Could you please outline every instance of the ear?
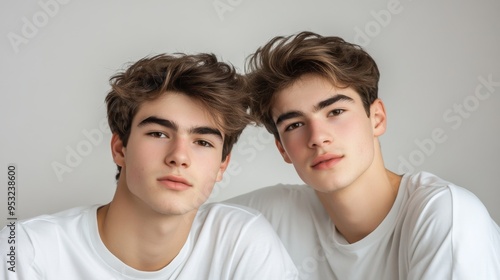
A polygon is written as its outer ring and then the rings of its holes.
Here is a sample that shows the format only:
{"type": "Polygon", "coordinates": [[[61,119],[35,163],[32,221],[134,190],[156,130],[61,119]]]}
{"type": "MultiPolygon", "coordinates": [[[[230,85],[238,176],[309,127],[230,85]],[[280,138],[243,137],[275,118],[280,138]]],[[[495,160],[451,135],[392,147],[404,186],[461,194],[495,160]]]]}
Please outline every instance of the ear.
{"type": "Polygon", "coordinates": [[[111,150],[113,159],[116,165],[117,165],[123,168],[125,164],[125,148],[122,141],[118,135],[118,134],[114,133],[112,136],[111,141],[111,150]]]}
{"type": "Polygon", "coordinates": [[[282,156],[285,162],[291,164],[292,162],[289,157],[287,153],[283,147],[281,141],[279,139],[275,139],[275,143],[277,148],[282,156]]]}
{"type": "Polygon", "coordinates": [[[386,114],[385,107],[381,99],[377,99],[371,104],[370,109],[370,118],[372,123],[372,127],[374,132],[374,136],[378,137],[385,133],[387,124],[387,119],[386,114]]]}
{"type": "Polygon", "coordinates": [[[222,160],[218,173],[217,172],[216,182],[222,181],[223,175],[229,164],[231,156],[231,153],[229,153],[224,160],[223,162],[222,160]]]}

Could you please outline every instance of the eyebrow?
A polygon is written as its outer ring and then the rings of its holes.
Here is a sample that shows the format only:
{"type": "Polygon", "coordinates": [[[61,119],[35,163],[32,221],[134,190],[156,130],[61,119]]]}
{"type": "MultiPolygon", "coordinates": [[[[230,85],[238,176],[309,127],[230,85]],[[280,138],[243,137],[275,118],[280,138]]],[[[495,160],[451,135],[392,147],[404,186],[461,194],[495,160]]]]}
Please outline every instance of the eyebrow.
{"type": "Polygon", "coordinates": [[[222,133],[218,129],[210,127],[206,127],[202,126],[203,127],[195,127],[190,129],[189,132],[193,134],[199,134],[208,135],[206,134],[214,135],[218,137],[222,140],[223,138],[222,133]]]}
{"type": "MultiPolygon", "coordinates": [[[[178,131],[179,127],[176,123],[169,120],[153,116],[151,116],[139,122],[138,127],[140,127],[145,126],[149,124],[157,124],[166,128],[171,129],[175,131],[178,131]]],[[[217,129],[212,127],[204,126],[196,126],[198,127],[194,127],[190,128],[188,132],[191,134],[207,134],[214,135],[218,137],[222,140],[223,138],[222,133],[217,129]]]]}
{"type": "MultiPolygon", "coordinates": [[[[348,96],[342,94],[338,94],[334,96],[320,102],[318,104],[314,106],[314,110],[315,112],[325,108],[337,102],[341,101],[354,102],[354,101],[355,100],[348,96]]],[[[278,125],[285,120],[301,116],[304,114],[299,111],[289,111],[278,116],[277,120],[276,121],[276,125],[278,125]]]]}
{"type": "Polygon", "coordinates": [[[289,119],[301,116],[303,114],[298,111],[290,111],[280,115],[277,119],[276,121],[276,125],[278,125],[282,122],[288,119],[289,119]]]}
{"type": "Polygon", "coordinates": [[[339,94],[320,102],[315,106],[314,107],[314,111],[318,111],[335,103],[341,101],[354,102],[354,101],[351,97],[341,94],[339,94]]]}
{"type": "Polygon", "coordinates": [[[151,116],[143,120],[136,126],[141,127],[151,124],[157,124],[166,128],[172,129],[176,131],[178,130],[178,125],[175,123],[169,120],[164,119],[153,116],[151,116]]]}

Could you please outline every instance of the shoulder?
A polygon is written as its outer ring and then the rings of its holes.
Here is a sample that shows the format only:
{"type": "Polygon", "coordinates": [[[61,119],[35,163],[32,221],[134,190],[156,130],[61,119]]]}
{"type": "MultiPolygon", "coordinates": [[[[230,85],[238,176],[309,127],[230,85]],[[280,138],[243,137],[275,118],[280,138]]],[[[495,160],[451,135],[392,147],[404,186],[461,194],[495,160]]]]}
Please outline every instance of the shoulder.
{"type": "Polygon", "coordinates": [[[230,240],[250,239],[255,241],[255,238],[262,237],[263,242],[269,241],[269,238],[274,239],[276,234],[272,226],[262,213],[254,209],[244,206],[227,203],[209,203],[201,207],[193,224],[193,229],[197,232],[201,229],[200,233],[207,232],[211,232],[211,236],[227,236],[230,240]]]}
{"type": "Polygon", "coordinates": [[[248,207],[227,203],[209,203],[204,205],[199,209],[197,217],[194,222],[190,236],[193,238],[194,247],[198,247],[204,250],[212,250],[211,259],[217,259],[222,263],[234,263],[233,272],[234,279],[283,279],[284,275],[296,276],[296,270],[285,248],[273,228],[260,212],[248,207]]]}
{"type": "Polygon", "coordinates": [[[18,226],[28,229],[32,229],[36,230],[39,229],[62,228],[80,220],[85,214],[94,211],[94,214],[98,206],[86,206],[84,207],[77,207],[65,210],[52,214],[47,214],[20,221],[18,226]]]}
{"type": "Polygon", "coordinates": [[[313,189],[306,185],[286,185],[280,184],[263,188],[227,200],[224,202],[250,207],[255,209],[262,213],[271,223],[276,229],[285,222],[287,224],[290,219],[296,221],[310,219],[310,216],[321,215],[324,211],[313,189]]]}
{"type": "Polygon", "coordinates": [[[413,236],[413,240],[419,240],[423,241],[431,239],[437,241],[441,238],[444,239],[452,238],[454,245],[457,242],[470,242],[483,238],[489,239],[493,236],[498,241],[498,227],[489,214],[483,203],[470,191],[429,173],[422,172],[409,176],[406,181],[406,185],[401,187],[406,188],[407,194],[407,199],[403,209],[405,213],[403,221],[403,229],[408,231],[406,233],[413,236]]]}
{"type": "Polygon", "coordinates": [[[202,205],[199,210],[199,213],[202,213],[206,215],[215,214],[220,214],[237,215],[250,217],[254,217],[259,215],[261,213],[254,209],[244,206],[228,202],[213,202],[207,203],[202,205]]]}
{"type": "Polygon", "coordinates": [[[242,225],[255,223],[258,220],[263,218],[260,212],[252,208],[241,205],[225,202],[217,202],[213,203],[209,203],[205,204],[199,209],[196,220],[205,223],[209,222],[218,224],[225,223],[237,224],[242,225]]]}
{"type": "Polygon", "coordinates": [[[415,263],[420,263],[425,265],[429,271],[439,271],[443,269],[449,269],[453,275],[468,276],[473,278],[488,279],[493,275],[499,275],[500,271],[498,267],[500,260],[500,229],[490,216],[485,206],[472,192],[429,173],[422,172],[406,177],[406,184],[400,187],[406,188],[407,196],[405,207],[406,215],[402,218],[403,228],[401,236],[402,243],[411,245],[408,252],[415,259],[415,263]],[[467,263],[467,266],[454,266],[453,263],[467,263]],[[440,255],[440,260],[436,261],[431,257],[440,255]]]}
{"type": "Polygon", "coordinates": [[[247,207],[225,203],[210,203],[202,206],[199,210],[192,226],[192,236],[197,240],[205,243],[216,244],[221,248],[226,248],[227,246],[234,247],[235,244],[239,244],[239,248],[266,246],[272,246],[270,247],[280,246],[280,241],[269,222],[264,217],[261,213],[253,209],[247,207]]]}
{"type": "Polygon", "coordinates": [[[51,214],[42,215],[16,222],[17,239],[25,239],[29,242],[23,244],[30,244],[33,246],[44,246],[48,244],[54,245],[63,235],[81,235],[82,226],[86,226],[88,222],[88,217],[92,217],[92,215],[84,215],[91,213],[97,209],[97,206],[93,206],[89,207],[78,207],[51,214]]]}
{"type": "Polygon", "coordinates": [[[191,229],[190,238],[193,245],[192,255],[207,255],[214,262],[228,264],[227,268],[231,270],[231,279],[285,279],[286,275],[292,276],[286,279],[296,279],[296,269],[285,248],[269,223],[259,211],[246,207],[228,203],[208,203],[201,207],[191,229]]]}
{"type": "MultiPolygon", "coordinates": [[[[456,185],[433,174],[426,172],[421,172],[407,176],[405,188],[408,193],[408,206],[410,210],[440,214],[446,215],[446,218],[452,218],[452,216],[464,209],[467,209],[467,212],[477,215],[490,217],[483,203],[470,191],[462,187],[456,185]]],[[[431,216],[436,217],[434,214],[431,216]]]]}
{"type": "Polygon", "coordinates": [[[316,197],[313,189],[306,185],[277,184],[279,185],[269,186],[226,200],[226,202],[242,205],[249,206],[260,210],[269,207],[281,207],[291,205],[295,203],[303,204],[311,199],[315,199],[316,197]]]}
{"type": "Polygon", "coordinates": [[[92,211],[93,207],[79,207],[62,211],[54,214],[46,215],[42,215],[8,224],[0,233],[1,239],[12,236],[13,239],[10,244],[15,246],[17,253],[17,261],[20,275],[27,273],[31,275],[41,275],[46,271],[48,266],[54,265],[49,262],[60,259],[60,253],[65,250],[68,244],[77,242],[77,240],[83,236],[82,232],[85,229],[82,223],[85,219],[82,218],[86,212],[92,211]]]}
{"type": "Polygon", "coordinates": [[[257,190],[226,201],[227,202],[248,206],[256,209],[261,212],[273,228],[292,255],[299,256],[297,257],[301,261],[310,248],[303,244],[317,244],[318,240],[324,237],[328,238],[331,228],[331,220],[318,198],[315,191],[310,187],[306,185],[277,185],[257,190]]]}

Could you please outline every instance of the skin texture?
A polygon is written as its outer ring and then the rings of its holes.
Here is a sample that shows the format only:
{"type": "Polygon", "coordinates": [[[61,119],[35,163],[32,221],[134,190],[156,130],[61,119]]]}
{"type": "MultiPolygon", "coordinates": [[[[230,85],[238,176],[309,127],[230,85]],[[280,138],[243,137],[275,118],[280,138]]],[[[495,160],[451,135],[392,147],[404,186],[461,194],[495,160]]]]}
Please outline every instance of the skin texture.
{"type": "Polygon", "coordinates": [[[370,106],[370,116],[368,117],[359,95],[351,88],[337,88],[327,80],[317,75],[307,74],[299,78],[294,83],[277,93],[273,106],[272,115],[278,129],[280,140],[275,142],[285,162],[292,164],[303,181],[315,189],[320,200],[339,230],[349,242],[355,242],[363,238],[377,227],[389,211],[395,199],[401,177],[384,168],[378,137],[384,133],[386,128],[386,115],[383,103],[379,98],[370,106]]]}
{"type": "Polygon", "coordinates": [[[137,269],[147,271],[157,270],[167,265],[179,252],[186,240],[193,220],[200,205],[206,201],[212,190],[215,183],[220,180],[229,162],[229,156],[221,161],[224,133],[218,128],[206,109],[190,97],[177,92],[168,92],[155,100],[143,103],[132,121],[130,136],[126,148],[116,134],[112,136],[111,145],[114,162],[122,168],[115,195],[111,203],[98,210],[98,224],[101,238],[109,250],[122,261],[137,269]]]}

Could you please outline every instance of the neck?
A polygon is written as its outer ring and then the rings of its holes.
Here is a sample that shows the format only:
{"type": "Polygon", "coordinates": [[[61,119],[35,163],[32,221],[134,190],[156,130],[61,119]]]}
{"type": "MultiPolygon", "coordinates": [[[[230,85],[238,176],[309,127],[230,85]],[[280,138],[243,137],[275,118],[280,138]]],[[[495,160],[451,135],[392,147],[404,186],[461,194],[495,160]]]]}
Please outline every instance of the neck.
{"type": "Polygon", "coordinates": [[[354,243],[364,238],[376,229],[388,214],[393,205],[397,195],[401,178],[402,177],[386,169],[382,165],[382,168],[372,168],[364,174],[355,182],[351,185],[340,190],[330,193],[322,193],[316,192],[318,197],[337,229],[349,243],[354,243]]]}
{"type": "Polygon", "coordinates": [[[160,214],[145,206],[124,194],[123,187],[119,185],[113,199],[109,204],[98,209],[97,215],[99,232],[101,239],[110,252],[126,264],[138,270],[145,271],[156,271],[168,265],[177,255],[184,245],[190,232],[191,226],[196,214],[196,210],[184,215],[166,215],[160,214]]]}

